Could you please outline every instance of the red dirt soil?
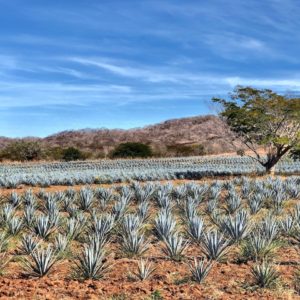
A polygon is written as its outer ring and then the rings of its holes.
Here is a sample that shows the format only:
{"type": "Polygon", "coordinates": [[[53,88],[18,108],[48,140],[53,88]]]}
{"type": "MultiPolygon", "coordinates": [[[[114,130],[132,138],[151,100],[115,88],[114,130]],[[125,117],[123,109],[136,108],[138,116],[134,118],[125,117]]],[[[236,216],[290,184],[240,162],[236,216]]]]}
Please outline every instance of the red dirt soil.
{"type": "MultiPolygon", "coordinates": [[[[188,280],[190,275],[187,265],[183,262],[176,262],[165,259],[158,248],[153,246],[147,254],[157,268],[151,278],[142,282],[134,278],[133,274],[136,269],[137,261],[133,259],[121,258],[111,258],[114,262],[113,267],[103,279],[95,281],[80,281],[71,279],[72,264],[66,261],[56,266],[52,273],[47,277],[40,279],[30,278],[25,276],[19,263],[11,262],[7,268],[10,272],[0,277],[0,299],[117,299],[182,299],[186,300],[193,299],[300,299],[293,289],[293,276],[300,258],[298,249],[283,249],[278,256],[279,271],[281,275],[280,286],[273,290],[259,289],[253,288],[253,281],[250,270],[252,264],[238,264],[234,262],[234,257],[229,257],[229,262],[216,263],[204,283],[198,284],[188,280]],[[154,298],[155,293],[159,293],[162,298],[154,298]]],[[[186,256],[194,256],[198,249],[191,247],[186,256]]]]}
{"type": "MultiPolygon", "coordinates": [[[[298,247],[289,245],[280,249],[275,260],[280,276],[279,284],[273,289],[260,289],[254,287],[251,272],[252,263],[237,263],[238,251],[232,248],[224,262],[219,262],[214,265],[204,283],[198,284],[190,280],[190,273],[186,261],[176,262],[169,260],[162,252],[162,244],[155,242],[145,254],[154,265],[156,269],[151,278],[141,282],[133,275],[137,268],[137,259],[123,258],[118,246],[112,243],[110,250],[110,259],[113,265],[105,277],[99,280],[92,280],[82,281],[74,279],[72,269],[74,265],[74,260],[70,261],[66,259],[54,266],[54,270],[46,277],[40,279],[29,277],[25,272],[19,259],[14,259],[5,268],[4,274],[0,276],[0,299],[98,299],[124,300],[135,299],[139,300],[154,299],[180,299],[184,300],[213,299],[295,299],[300,299],[294,288],[294,275],[300,264],[300,253],[298,247]]],[[[186,254],[186,260],[191,261],[193,257],[201,257],[200,247],[190,245],[186,254]]],[[[70,187],[58,186],[44,189],[48,191],[64,190],[70,187]]],[[[9,194],[12,190],[2,189],[2,195],[9,194]]],[[[23,192],[29,187],[21,187],[17,192],[23,192]]],[[[32,188],[35,193],[41,188],[32,188]]],[[[72,187],[78,190],[81,186],[72,187]]]]}

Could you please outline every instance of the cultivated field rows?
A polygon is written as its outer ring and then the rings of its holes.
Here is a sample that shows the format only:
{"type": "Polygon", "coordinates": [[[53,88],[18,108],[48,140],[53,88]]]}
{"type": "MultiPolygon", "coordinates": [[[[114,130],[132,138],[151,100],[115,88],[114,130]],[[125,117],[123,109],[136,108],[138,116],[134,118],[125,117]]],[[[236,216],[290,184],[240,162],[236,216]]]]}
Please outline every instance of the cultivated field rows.
{"type": "MultiPolygon", "coordinates": [[[[22,184],[26,185],[46,187],[53,185],[66,185],[71,186],[76,185],[125,182],[136,181],[148,181],[169,180],[184,179],[193,180],[216,176],[237,176],[255,174],[264,174],[264,168],[255,161],[249,157],[231,156],[223,157],[194,157],[174,158],[152,159],[127,159],[78,162],[64,163],[36,163],[0,165],[0,187],[15,188],[22,184]]],[[[293,161],[286,159],[277,164],[275,171],[276,174],[287,175],[295,175],[300,173],[300,161],[293,161]]]]}
{"type": "Polygon", "coordinates": [[[262,177],[258,179],[240,177],[230,180],[213,180],[208,183],[192,181],[180,184],[153,182],[143,183],[133,182],[128,185],[113,185],[107,188],[84,186],[77,192],[71,187],[59,192],[48,192],[42,189],[33,191],[29,188],[26,192],[10,191],[2,194],[0,209],[0,247],[1,259],[0,296],[29,297],[34,293],[39,297],[81,298],[100,299],[239,299],[263,297],[271,299],[297,298],[300,291],[300,278],[298,272],[300,260],[299,250],[300,242],[300,176],[291,176],[286,178],[274,177],[262,177]]]}

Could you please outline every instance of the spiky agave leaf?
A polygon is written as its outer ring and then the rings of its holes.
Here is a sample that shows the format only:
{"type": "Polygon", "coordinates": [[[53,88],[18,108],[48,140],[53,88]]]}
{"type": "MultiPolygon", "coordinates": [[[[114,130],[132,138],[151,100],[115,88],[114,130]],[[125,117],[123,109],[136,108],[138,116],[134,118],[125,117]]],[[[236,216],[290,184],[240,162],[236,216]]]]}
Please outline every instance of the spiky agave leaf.
{"type": "Polygon", "coordinates": [[[8,233],[12,235],[16,235],[22,230],[23,224],[23,219],[17,216],[12,217],[7,223],[7,227],[8,233]]]}
{"type": "Polygon", "coordinates": [[[163,251],[167,256],[176,261],[180,261],[189,244],[188,241],[184,240],[182,236],[177,232],[175,232],[168,235],[168,236],[164,238],[164,246],[163,251]]]}
{"type": "Polygon", "coordinates": [[[17,194],[19,193],[13,192],[12,192],[8,198],[8,201],[12,206],[16,208],[16,207],[20,206],[22,202],[22,198],[17,194]]]}
{"type": "Polygon", "coordinates": [[[138,231],[131,231],[126,233],[126,234],[122,236],[122,245],[124,252],[125,252],[131,255],[136,255],[140,256],[141,255],[147,251],[149,246],[149,242],[145,240],[144,235],[139,233],[138,231]]]}
{"type": "Polygon", "coordinates": [[[21,252],[26,253],[24,254],[30,255],[36,248],[39,244],[40,243],[38,239],[32,235],[30,235],[26,234],[22,236],[21,243],[21,252]]]}
{"type": "Polygon", "coordinates": [[[10,238],[8,234],[4,232],[1,232],[0,235],[0,253],[1,253],[7,250],[8,245],[10,238]]]}
{"type": "Polygon", "coordinates": [[[271,240],[267,238],[259,232],[253,232],[249,237],[244,243],[242,246],[241,251],[242,253],[242,257],[247,260],[260,261],[269,260],[267,259],[272,258],[279,245],[277,241],[271,240]]]}
{"type": "Polygon", "coordinates": [[[188,226],[187,231],[187,232],[192,239],[197,243],[199,244],[201,241],[203,236],[204,230],[204,223],[201,217],[196,216],[189,220],[187,226],[188,226]]]}
{"type": "Polygon", "coordinates": [[[145,223],[148,219],[150,217],[149,208],[149,202],[145,201],[142,202],[138,205],[137,214],[141,221],[141,222],[145,223]]]}
{"type": "Polygon", "coordinates": [[[32,228],[32,229],[34,233],[42,238],[47,239],[50,235],[55,229],[55,227],[48,216],[47,216],[42,215],[37,218],[35,223],[32,228]]]}
{"type": "Polygon", "coordinates": [[[221,223],[220,229],[233,241],[231,242],[238,242],[245,238],[248,234],[250,229],[248,218],[248,213],[244,210],[238,212],[235,216],[229,216],[225,218],[224,219],[221,223]]]}
{"type": "Polygon", "coordinates": [[[77,268],[76,271],[81,278],[88,279],[99,279],[103,277],[107,271],[109,267],[109,265],[106,260],[107,259],[105,250],[101,246],[95,239],[89,244],[84,246],[83,252],[78,256],[76,263],[77,268]]]}
{"type": "Polygon", "coordinates": [[[71,218],[67,220],[66,226],[65,233],[68,237],[68,239],[73,240],[79,239],[78,238],[83,231],[84,228],[86,224],[86,218],[84,215],[78,214],[80,215],[76,215],[76,217],[71,217],[71,218]]]}
{"type": "Polygon", "coordinates": [[[279,278],[279,274],[272,264],[269,263],[264,261],[264,262],[254,265],[251,270],[253,276],[256,284],[260,287],[265,288],[269,288],[273,286],[279,278]]]}
{"type": "Polygon", "coordinates": [[[91,188],[87,187],[84,187],[80,189],[79,193],[79,197],[78,202],[79,200],[79,209],[86,211],[90,210],[94,202],[94,194],[91,188]]]}
{"type": "Polygon", "coordinates": [[[94,215],[93,217],[93,221],[90,226],[89,229],[90,233],[97,235],[100,237],[107,237],[113,228],[115,224],[115,219],[113,215],[111,214],[104,214],[100,216],[101,217],[94,215]]]}
{"type": "Polygon", "coordinates": [[[66,250],[68,246],[70,241],[68,237],[59,233],[59,234],[55,236],[54,246],[57,253],[62,253],[66,250]]]}
{"type": "Polygon", "coordinates": [[[214,260],[218,260],[222,258],[227,252],[229,245],[229,240],[226,239],[223,234],[216,230],[214,230],[208,232],[204,234],[204,237],[201,244],[201,247],[205,255],[210,259],[214,260]]]}
{"type": "Polygon", "coordinates": [[[206,260],[203,258],[200,260],[196,260],[198,259],[194,258],[194,262],[193,264],[189,263],[188,265],[191,273],[192,275],[192,279],[197,282],[200,283],[202,283],[205,279],[209,273],[213,265],[213,264],[212,260],[206,260]]]}
{"type": "Polygon", "coordinates": [[[141,227],[142,224],[140,219],[137,215],[133,214],[128,214],[124,216],[124,217],[121,224],[121,229],[122,235],[126,235],[129,234],[134,231],[139,231],[141,227]]]}
{"type": "Polygon", "coordinates": [[[50,244],[46,249],[44,249],[38,246],[30,255],[25,261],[25,266],[27,270],[31,275],[39,277],[42,277],[48,274],[57,260],[57,258],[53,249],[50,244]]]}
{"type": "Polygon", "coordinates": [[[176,225],[176,223],[175,219],[172,214],[167,211],[163,210],[161,210],[155,220],[155,230],[157,235],[159,239],[163,240],[163,239],[168,237],[175,229],[176,225]]]}
{"type": "Polygon", "coordinates": [[[35,220],[35,213],[36,209],[35,206],[26,206],[24,209],[24,219],[25,223],[29,229],[32,226],[35,220]]]}
{"type": "Polygon", "coordinates": [[[153,273],[156,269],[151,262],[147,261],[149,260],[140,259],[138,262],[138,266],[137,271],[135,274],[137,278],[138,278],[142,281],[149,279],[149,278],[153,273]]]}

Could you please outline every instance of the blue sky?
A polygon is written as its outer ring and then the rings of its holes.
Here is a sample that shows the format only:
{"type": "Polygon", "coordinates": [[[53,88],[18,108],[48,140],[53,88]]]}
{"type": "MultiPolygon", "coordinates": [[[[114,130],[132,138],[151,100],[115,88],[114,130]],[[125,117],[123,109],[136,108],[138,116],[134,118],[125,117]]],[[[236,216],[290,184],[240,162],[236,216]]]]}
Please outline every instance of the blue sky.
{"type": "Polygon", "coordinates": [[[44,0],[0,0],[0,136],[44,136],[67,129],[92,128],[128,128],[142,126],[172,118],[214,113],[210,100],[212,96],[224,96],[238,84],[270,88],[283,93],[299,92],[300,88],[300,0],[251,0],[247,1],[233,0],[212,0],[208,1],[174,0],[66,0],[62,1],[44,0]]]}

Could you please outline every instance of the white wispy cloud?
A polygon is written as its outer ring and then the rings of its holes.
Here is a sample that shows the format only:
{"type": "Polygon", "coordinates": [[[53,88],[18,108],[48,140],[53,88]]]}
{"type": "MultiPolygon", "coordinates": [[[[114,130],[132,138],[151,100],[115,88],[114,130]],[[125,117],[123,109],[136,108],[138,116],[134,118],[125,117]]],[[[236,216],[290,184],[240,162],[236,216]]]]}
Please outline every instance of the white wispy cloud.
{"type": "Polygon", "coordinates": [[[161,70],[157,71],[152,68],[148,66],[144,66],[139,68],[128,66],[124,66],[118,65],[114,63],[110,63],[100,59],[94,59],[75,57],[71,57],[70,60],[84,65],[94,66],[110,72],[117,75],[132,78],[145,80],[151,82],[176,82],[179,80],[169,72],[166,73],[161,70]]]}

